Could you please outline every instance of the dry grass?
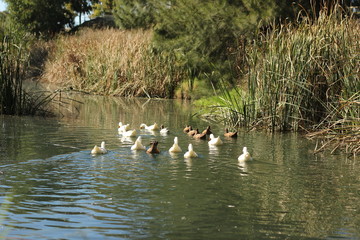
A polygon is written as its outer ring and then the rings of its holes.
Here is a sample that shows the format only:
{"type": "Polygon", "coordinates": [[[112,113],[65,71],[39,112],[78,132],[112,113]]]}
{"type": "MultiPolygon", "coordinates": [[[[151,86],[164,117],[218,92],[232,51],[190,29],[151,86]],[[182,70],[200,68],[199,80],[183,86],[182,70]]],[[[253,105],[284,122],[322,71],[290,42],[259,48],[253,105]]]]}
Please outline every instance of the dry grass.
{"type": "Polygon", "coordinates": [[[54,49],[50,54],[49,60],[46,63],[42,81],[51,82],[64,87],[71,87],[77,90],[106,95],[161,97],[171,97],[176,86],[184,73],[177,69],[174,56],[168,56],[154,53],[151,49],[152,30],[132,30],[124,31],[112,29],[99,30],[85,29],[75,35],[61,36],[56,40],[54,49]]]}

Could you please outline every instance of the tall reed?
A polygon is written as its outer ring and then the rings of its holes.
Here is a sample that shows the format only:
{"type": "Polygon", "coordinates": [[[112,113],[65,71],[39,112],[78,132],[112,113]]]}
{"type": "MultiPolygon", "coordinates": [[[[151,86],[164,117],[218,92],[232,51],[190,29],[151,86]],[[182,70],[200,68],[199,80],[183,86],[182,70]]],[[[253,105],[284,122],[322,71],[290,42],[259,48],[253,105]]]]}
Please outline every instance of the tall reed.
{"type": "Polygon", "coordinates": [[[352,119],[354,124],[358,124],[360,111],[358,106],[360,86],[359,72],[360,66],[360,27],[357,21],[343,14],[338,6],[329,16],[322,12],[316,21],[304,20],[298,23],[290,23],[278,26],[274,24],[267,33],[262,34],[247,47],[247,60],[249,68],[247,75],[247,93],[240,91],[236,97],[247,104],[242,104],[241,110],[236,104],[230,103],[228,107],[240,112],[241,119],[245,124],[261,125],[272,130],[278,130],[282,131],[325,127],[340,119],[352,119]]]}
{"type": "Polygon", "coordinates": [[[171,97],[178,82],[183,78],[186,73],[178,68],[174,57],[170,54],[166,55],[161,53],[154,52],[151,47],[152,30],[133,30],[123,31],[112,29],[105,29],[99,30],[85,29],[76,35],[60,36],[54,44],[54,49],[50,54],[50,58],[46,65],[42,79],[63,86],[72,87],[77,90],[106,95],[167,97],[171,97]]]}
{"type": "Polygon", "coordinates": [[[20,36],[10,32],[1,31],[0,54],[0,114],[15,115],[47,115],[51,113],[47,110],[47,105],[53,97],[52,94],[36,93],[29,93],[24,91],[23,86],[23,81],[25,78],[25,71],[27,67],[28,59],[27,44],[26,40],[27,36],[20,36]]]}
{"type": "Polygon", "coordinates": [[[21,47],[14,45],[11,37],[7,36],[3,36],[2,41],[0,47],[0,95],[0,114],[20,114],[21,110],[22,103],[24,98],[22,90],[22,73],[23,55],[21,47]]]}

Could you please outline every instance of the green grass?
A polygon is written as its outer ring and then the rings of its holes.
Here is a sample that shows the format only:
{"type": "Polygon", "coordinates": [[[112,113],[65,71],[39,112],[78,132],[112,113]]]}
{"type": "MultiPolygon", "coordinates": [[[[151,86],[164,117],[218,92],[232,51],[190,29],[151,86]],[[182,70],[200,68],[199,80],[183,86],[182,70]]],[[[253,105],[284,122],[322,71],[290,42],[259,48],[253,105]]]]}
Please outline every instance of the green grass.
{"type": "Polygon", "coordinates": [[[220,98],[226,98],[228,112],[233,112],[239,115],[233,125],[261,125],[271,129],[283,131],[305,129],[315,129],[330,125],[334,122],[344,118],[358,120],[360,110],[355,102],[359,102],[360,81],[359,76],[360,28],[356,20],[342,15],[339,9],[335,9],[329,16],[323,15],[315,22],[305,21],[278,26],[274,24],[269,31],[259,36],[252,44],[247,46],[247,62],[249,69],[244,80],[246,83],[234,93],[230,94],[226,88],[222,88],[222,94],[220,98]]]}
{"type": "Polygon", "coordinates": [[[0,114],[13,115],[47,115],[51,114],[48,109],[48,105],[57,94],[46,94],[42,92],[32,92],[32,93],[24,91],[23,86],[23,82],[26,77],[26,73],[28,69],[29,57],[29,47],[32,42],[32,36],[24,33],[13,31],[13,29],[4,23],[1,27],[0,36],[1,41],[0,44],[0,114]]]}
{"type": "Polygon", "coordinates": [[[216,105],[212,105],[211,110],[216,106],[221,109],[220,113],[224,116],[224,120],[235,126],[244,126],[269,129],[273,131],[297,131],[302,130],[308,132],[328,130],[334,141],[338,137],[342,137],[346,132],[355,136],[344,141],[353,144],[351,152],[360,152],[359,140],[360,110],[360,26],[357,20],[342,14],[341,8],[335,8],[330,15],[321,14],[317,21],[303,20],[298,23],[271,26],[269,31],[260,35],[246,49],[248,70],[238,87],[232,90],[222,86],[216,105]]]}

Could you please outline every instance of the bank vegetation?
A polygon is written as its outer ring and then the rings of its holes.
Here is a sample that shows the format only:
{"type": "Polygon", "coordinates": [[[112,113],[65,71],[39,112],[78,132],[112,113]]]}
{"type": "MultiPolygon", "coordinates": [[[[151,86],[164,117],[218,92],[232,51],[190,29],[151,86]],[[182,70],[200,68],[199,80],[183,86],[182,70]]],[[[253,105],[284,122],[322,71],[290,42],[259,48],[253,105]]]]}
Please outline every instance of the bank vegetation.
{"type": "MultiPolygon", "coordinates": [[[[133,97],[189,98],[195,100],[195,104],[199,106],[200,112],[229,126],[270,131],[296,131],[304,133],[310,138],[318,141],[317,153],[331,146],[333,153],[338,149],[357,155],[360,151],[360,86],[359,71],[360,33],[359,20],[335,2],[315,11],[293,11],[291,16],[286,14],[292,8],[277,5],[271,0],[253,5],[246,1],[239,5],[231,1],[191,1],[177,0],[172,7],[150,0],[146,6],[151,12],[141,12],[140,16],[131,16],[134,5],[129,4],[128,8],[116,8],[113,13],[120,28],[104,28],[98,29],[77,27],[75,31],[67,32],[48,39],[39,39],[33,43],[27,59],[19,58],[16,51],[11,52],[12,60],[6,61],[10,55],[6,52],[8,40],[3,41],[2,68],[9,66],[9,74],[4,70],[2,74],[2,89],[14,88],[13,94],[19,103],[27,102],[32,106],[40,106],[22,97],[26,95],[20,90],[22,76],[55,85],[60,88],[93,94],[133,97]]],[[[44,98],[34,98],[43,103],[53,98],[49,96],[44,98]]],[[[11,102],[7,94],[1,94],[3,102],[11,102]]],[[[10,44],[14,49],[23,50],[18,44],[10,44]]],[[[2,103],[2,111],[10,108],[2,103]]]]}

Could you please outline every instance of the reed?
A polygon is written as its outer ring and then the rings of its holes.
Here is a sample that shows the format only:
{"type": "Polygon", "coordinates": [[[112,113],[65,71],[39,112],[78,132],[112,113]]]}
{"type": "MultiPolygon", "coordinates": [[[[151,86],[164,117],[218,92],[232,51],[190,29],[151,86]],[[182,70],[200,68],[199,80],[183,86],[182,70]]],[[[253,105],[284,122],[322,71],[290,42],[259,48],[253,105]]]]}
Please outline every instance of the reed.
{"type": "Polygon", "coordinates": [[[318,19],[314,21],[304,19],[300,22],[281,25],[273,25],[268,32],[262,34],[246,48],[248,71],[241,87],[232,92],[225,88],[221,89],[220,105],[230,117],[233,125],[242,125],[281,131],[294,130],[294,131],[303,130],[310,132],[319,131],[319,133],[309,137],[324,136],[320,133],[330,133],[326,136],[332,136],[334,142],[341,141],[339,146],[348,142],[353,144],[352,151],[358,153],[359,149],[360,91],[360,26],[357,20],[343,14],[341,7],[335,7],[329,15],[322,11],[318,19]],[[343,136],[351,136],[358,134],[353,138],[343,138],[343,136]]]}
{"type": "Polygon", "coordinates": [[[47,105],[53,97],[52,94],[46,94],[39,92],[34,92],[32,93],[24,91],[23,86],[23,81],[25,78],[25,69],[26,71],[28,61],[27,42],[28,36],[21,36],[10,32],[2,31],[0,37],[2,40],[0,44],[0,114],[15,115],[49,115],[50,113],[47,108],[47,105]]]}
{"type": "Polygon", "coordinates": [[[228,101],[228,108],[234,109],[241,114],[239,118],[246,125],[250,123],[259,123],[273,130],[295,130],[321,127],[343,118],[355,118],[359,116],[359,111],[356,106],[349,104],[344,105],[344,101],[349,102],[358,101],[358,94],[360,87],[359,73],[360,31],[359,25],[355,20],[343,15],[337,7],[330,15],[321,14],[317,22],[305,21],[295,24],[291,23],[279,26],[273,25],[268,32],[259,36],[247,49],[247,61],[249,68],[247,75],[247,82],[246,93],[240,90],[233,96],[229,96],[227,91],[223,91],[228,101]],[[244,103],[239,107],[239,101],[244,103]],[[230,98],[237,98],[236,102],[230,98]]]}
{"type": "Polygon", "coordinates": [[[112,29],[105,29],[99,30],[85,29],[74,35],[60,36],[54,44],[55,50],[51,52],[42,77],[43,81],[54,83],[63,87],[71,87],[77,90],[89,92],[96,94],[109,95],[155,97],[171,97],[173,94],[178,82],[183,78],[186,73],[178,68],[174,57],[170,54],[165,54],[154,52],[151,47],[152,30],[130,30],[124,31],[112,29]]]}

